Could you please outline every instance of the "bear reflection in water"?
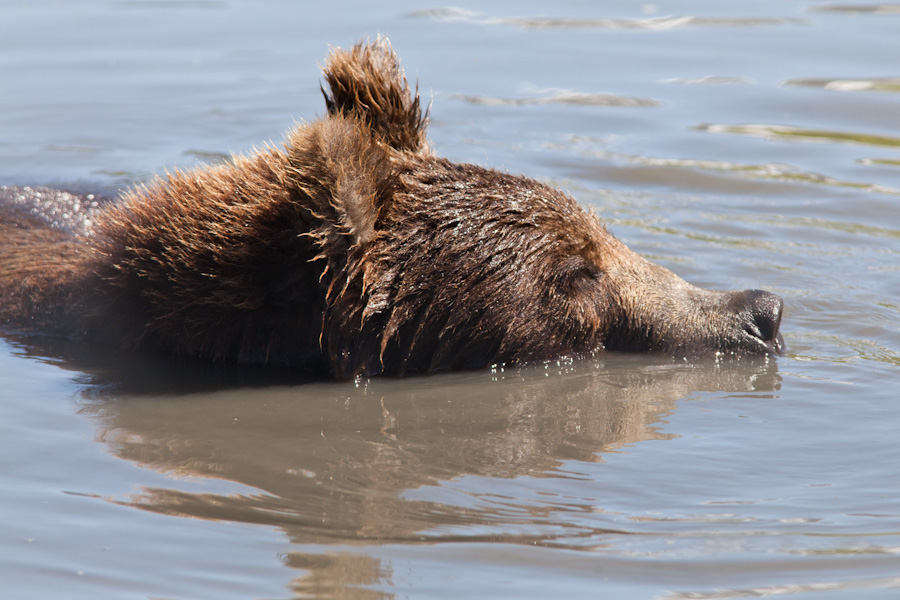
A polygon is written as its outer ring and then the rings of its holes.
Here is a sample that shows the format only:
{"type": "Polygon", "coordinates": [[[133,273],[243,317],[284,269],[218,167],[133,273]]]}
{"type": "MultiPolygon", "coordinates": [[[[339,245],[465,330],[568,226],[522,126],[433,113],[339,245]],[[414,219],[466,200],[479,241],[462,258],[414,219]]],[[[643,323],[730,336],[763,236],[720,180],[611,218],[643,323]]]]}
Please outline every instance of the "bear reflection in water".
{"type": "Polygon", "coordinates": [[[325,69],[327,115],[322,119],[293,128],[282,147],[268,147],[222,164],[171,175],[125,193],[121,200],[96,206],[58,195],[76,207],[60,216],[32,190],[5,189],[0,201],[0,319],[9,329],[43,331],[173,356],[281,366],[338,378],[518,364],[566,356],[588,356],[603,350],[646,351],[677,355],[782,353],[780,297],[764,291],[715,292],[698,288],[632,252],[569,196],[531,179],[438,158],[425,139],[427,118],[386,40],[333,52],[325,69]]]}
{"type": "MultiPolygon", "coordinates": [[[[777,362],[762,356],[685,362],[658,357],[609,353],[597,358],[406,379],[376,378],[354,382],[311,381],[301,385],[274,385],[223,365],[172,368],[166,358],[86,352],[81,343],[64,349],[45,337],[28,344],[33,353],[67,357],[55,362],[80,373],[85,387],[78,400],[82,413],[96,422],[95,439],[119,457],[146,468],[177,476],[166,486],[142,489],[124,501],[148,510],[204,518],[263,523],[285,529],[296,543],[309,543],[336,536],[346,538],[386,537],[415,539],[429,523],[405,520],[422,507],[407,493],[472,476],[498,479],[568,475],[638,443],[679,437],[679,430],[664,422],[680,405],[708,393],[771,398],[782,385],[777,362]],[[182,477],[227,480],[246,487],[214,491],[183,483],[182,477]]],[[[471,523],[497,518],[467,505],[459,507],[460,517],[471,523]]],[[[449,516],[443,512],[433,515],[439,523],[449,516]]],[[[547,515],[535,514],[536,525],[547,515]]],[[[253,368],[261,376],[272,371],[253,368]]]]}
{"type": "Polygon", "coordinates": [[[359,382],[315,382],[299,386],[252,387],[252,381],[235,381],[217,390],[193,385],[215,377],[174,376],[166,361],[122,355],[113,369],[108,362],[73,365],[93,383],[78,402],[97,425],[95,438],[117,457],[173,477],[110,500],[160,514],[263,525],[283,531],[294,547],[284,560],[298,570],[296,586],[304,587],[323,577],[331,586],[344,587],[390,577],[390,566],[365,556],[365,544],[395,544],[415,548],[417,544],[468,541],[579,548],[610,543],[610,537],[643,531],[630,518],[647,514],[621,503],[634,495],[669,494],[667,489],[645,489],[648,477],[629,478],[621,460],[607,474],[611,453],[630,453],[647,440],[658,440],[657,452],[679,452],[681,446],[667,442],[683,433],[665,420],[688,403],[729,395],[771,398],[781,386],[777,362],[761,357],[684,362],[649,356],[606,353],[602,358],[492,371],[467,372],[405,379],[379,378],[359,382]]]}

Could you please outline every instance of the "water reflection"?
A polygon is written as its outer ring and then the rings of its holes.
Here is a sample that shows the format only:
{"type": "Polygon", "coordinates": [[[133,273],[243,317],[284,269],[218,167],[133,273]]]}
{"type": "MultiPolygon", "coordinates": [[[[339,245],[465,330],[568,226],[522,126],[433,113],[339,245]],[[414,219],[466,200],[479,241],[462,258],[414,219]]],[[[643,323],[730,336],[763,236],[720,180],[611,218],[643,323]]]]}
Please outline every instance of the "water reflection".
{"type": "Polygon", "coordinates": [[[18,351],[79,373],[81,411],[96,422],[96,438],[115,456],[174,477],[166,487],[147,487],[109,501],[166,515],[263,525],[281,530],[297,549],[282,560],[301,572],[292,585],[297,595],[337,592],[354,597],[386,597],[370,586],[389,583],[393,575],[389,559],[352,550],[359,545],[378,547],[457,543],[507,544],[576,550],[609,548],[620,536],[641,533],[605,512],[602,498],[582,496],[587,487],[578,465],[601,462],[639,442],[676,438],[679,432],[663,431],[665,420],[683,399],[703,390],[766,395],[781,388],[777,362],[766,359],[685,363],[644,356],[608,354],[596,360],[562,361],[516,369],[499,369],[399,379],[376,379],[342,383],[303,381],[286,372],[190,364],[106,351],[80,343],[37,337],[11,339],[18,351]]]}
{"type": "Polygon", "coordinates": [[[112,502],[169,515],[265,525],[282,530],[298,549],[284,559],[288,565],[306,572],[293,583],[298,595],[336,589],[364,597],[381,597],[379,592],[358,587],[391,581],[390,561],[341,549],[348,546],[464,542],[501,543],[573,549],[600,548],[611,544],[610,536],[634,534],[604,512],[601,499],[565,495],[565,481],[579,478],[578,464],[603,461],[613,452],[627,452],[630,444],[678,436],[661,428],[681,400],[698,391],[773,392],[781,386],[776,362],[765,359],[684,364],[643,356],[607,355],[598,360],[564,361],[511,370],[500,369],[404,379],[377,379],[345,383],[287,381],[288,374],[178,365],[145,357],[87,354],[84,347],[32,339],[25,342],[30,353],[55,357],[60,366],[83,373],[82,411],[96,421],[96,437],[113,455],[150,469],[175,475],[170,487],[144,488],[112,502]],[[234,482],[226,492],[197,491],[197,480],[234,482]]]}

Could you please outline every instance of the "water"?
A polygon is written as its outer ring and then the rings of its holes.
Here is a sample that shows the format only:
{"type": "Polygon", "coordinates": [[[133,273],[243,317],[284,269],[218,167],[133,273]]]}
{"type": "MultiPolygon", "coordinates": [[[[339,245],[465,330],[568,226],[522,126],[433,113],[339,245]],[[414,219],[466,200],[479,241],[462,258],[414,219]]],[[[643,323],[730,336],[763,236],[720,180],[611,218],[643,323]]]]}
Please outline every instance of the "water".
{"type": "Polygon", "coordinates": [[[87,1],[6,2],[0,11],[0,184],[52,185],[105,194],[174,166],[187,167],[280,138],[293,122],[323,113],[317,70],[331,46],[385,33],[433,106],[430,138],[440,155],[536,176],[570,191],[631,247],[700,286],[721,289],[764,288],[784,296],[787,356],[768,360],[678,362],[621,355],[503,370],[342,383],[300,381],[285,373],[179,365],[46,339],[5,338],[0,345],[0,596],[11,598],[358,598],[559,597],[584,598],[897,598],[900,586],[900,406],[896,392],[900,359],[900,75],[896,62],[900,16],[895,4],[805,2],[500,2],[439,8],[402,3],[305,7],[288,1],[87,1]]]}

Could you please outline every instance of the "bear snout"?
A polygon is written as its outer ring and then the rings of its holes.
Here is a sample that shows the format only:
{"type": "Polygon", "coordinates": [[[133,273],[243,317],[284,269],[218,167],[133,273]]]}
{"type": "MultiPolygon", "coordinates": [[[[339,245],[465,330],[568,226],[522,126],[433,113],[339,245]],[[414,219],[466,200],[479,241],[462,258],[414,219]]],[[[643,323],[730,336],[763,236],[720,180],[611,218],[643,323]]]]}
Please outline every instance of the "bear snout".
{"type": "Polygon", "coordinates": [[[783,300],[778,295],[760,290],[745,290],[734,294],[732,305],[739,313],[744,320],[744,331],[757,340],[763,345],[768,353],[779,355],[784,353],[785,345],[779,330],[783,312],[783,300]]]}

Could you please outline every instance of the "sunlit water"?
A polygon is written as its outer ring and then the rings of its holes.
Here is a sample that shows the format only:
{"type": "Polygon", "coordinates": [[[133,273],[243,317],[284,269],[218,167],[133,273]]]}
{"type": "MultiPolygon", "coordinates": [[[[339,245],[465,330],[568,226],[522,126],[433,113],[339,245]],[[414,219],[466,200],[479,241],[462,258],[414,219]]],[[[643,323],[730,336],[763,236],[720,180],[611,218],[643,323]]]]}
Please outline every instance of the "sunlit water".
{"type": "Polygon", "coordinates": [[[293,122],[323,114],[318,70],[331,46],[386,33],[432,106],[431,139],[439,154],[541,178],[568,191],[602,215],[618,238],[695,284],[717,289],[764,288],[784,296],[787,355],[776,359],[687,363],[621,355],[503,370],[342,383],[300,381],[285,373],[180,365],[40,338],[0,340],[0,595],[4,598],[637,598],[895,598],[900,596],[900,302],[900,11],[895,4],[815,2],[516,2],[431,7],[400,3],[318,4],[314,10],[294,1],[5,2],[0,12],[0,185],[48,185],[105,194],[175,166],[187,167],[280,138],[293,122]]]}

